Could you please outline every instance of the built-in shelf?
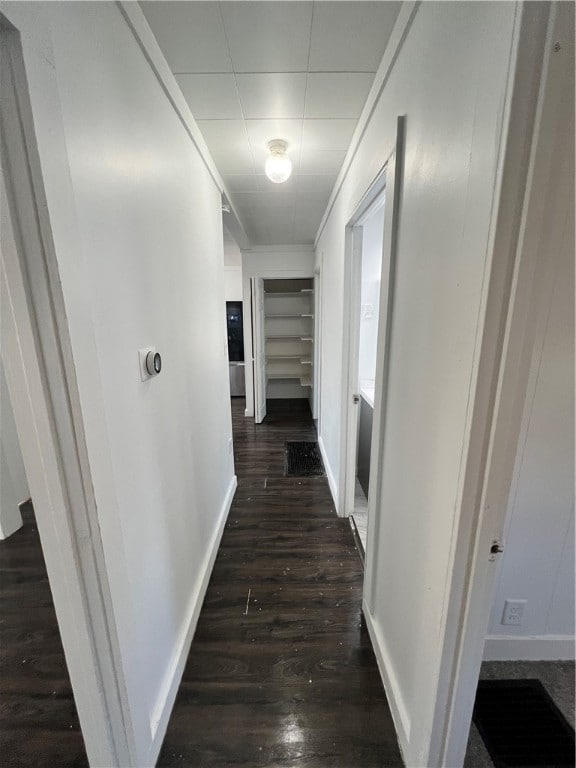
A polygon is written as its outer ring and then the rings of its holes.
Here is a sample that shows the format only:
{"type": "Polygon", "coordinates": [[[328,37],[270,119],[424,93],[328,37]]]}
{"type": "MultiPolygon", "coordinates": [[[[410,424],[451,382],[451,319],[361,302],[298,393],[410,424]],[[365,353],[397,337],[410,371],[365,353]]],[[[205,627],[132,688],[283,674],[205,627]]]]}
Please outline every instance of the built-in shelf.
{"type": "Polygon", "coordinates": [[[312,360],[307,358],[301,354],[291,355],[273,354],[266,355],[267,360],[299,360],[302,365],[312,365],[312,360]]]}
{"type": "Polygon", "coordinates": [[[302,313],[276,313],[272,314],[265,314],[266,319],[277,318],[283,319],[284,318],[312,318],[313,316],[312,314],[302,313]]]}
{"type": "Polygon", "coordinates": [[[312,280],[307,279],[305,283],[301,280],[282,283],[271,281],[265,287],[265,297],[264,318],[266,322],[265,329],[271,333],[265,333],[266,349],[266,380],[273,389],[273,395],[285,397],[302,397],[303,393],[299,387],[312,387],[313,345],[314,292],[312,280]],[[301,285],[311,286],[302,290],[301,285]]]}
{"type": "Polygon", "coordinates": [[[281,373],[277,374],[267,374],[267,381],[274,380],[299,380],[301,385],[306,387],[311,385],[311,378],[297,373],[281,373]]]}
{"type": "Polygon", "coordinates": [[[289,336],[287,335],[267,335],[266,338],[267,341],[272,341],[295,340],[299,340],[303,342],[312,342],[313,338],[308,336],[296,335],[289,336]]]}

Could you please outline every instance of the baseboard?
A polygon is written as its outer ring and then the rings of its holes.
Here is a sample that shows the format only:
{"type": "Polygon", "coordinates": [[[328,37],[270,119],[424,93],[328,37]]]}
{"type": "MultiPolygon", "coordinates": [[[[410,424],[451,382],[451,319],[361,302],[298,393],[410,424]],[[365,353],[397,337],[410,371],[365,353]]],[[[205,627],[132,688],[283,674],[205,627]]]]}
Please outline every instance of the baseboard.
{"type": "MultiPolygon", "coordinates": [[[[411,724],[407,709],[386,648],[386,644],[380,630],[369,611],[365,601],[363,601],[363,614],[372,644],[396,731],[399,747],[403,757],[409,753],[409,745],[411,724]]],[[[404,764],[408,765],[405,759],[404,764]]]]}
{"type": "Polygon", "coordinates": [[[328,482],[336,511],[338,514],[338,504],[337,500],[338,498],[337,485],[329,462],[327,456],[325,448],[321,437],[319,435],[318,439],[318,443],[328,482]]]}
{"type": "Polygon", "coordinates": [[[515,636],[493,636],[486,636],[483,661],[502,661],[575,660],[575,636],[567,635],[515,636]]]}
{"type": "Polygon", "coordinates": [[[150,725],[152,740],[146,765],[155,766],[165,734],[190,648],[200,612],[211,575],[222,536],[237,485],[237,479],[235,475],[231,481],[220,512],[218,523],[201,569],[201,574],[196,587],[190,599],[187,617],[184,623],[171,661],[168,668],[150,719],[150,725]]]}

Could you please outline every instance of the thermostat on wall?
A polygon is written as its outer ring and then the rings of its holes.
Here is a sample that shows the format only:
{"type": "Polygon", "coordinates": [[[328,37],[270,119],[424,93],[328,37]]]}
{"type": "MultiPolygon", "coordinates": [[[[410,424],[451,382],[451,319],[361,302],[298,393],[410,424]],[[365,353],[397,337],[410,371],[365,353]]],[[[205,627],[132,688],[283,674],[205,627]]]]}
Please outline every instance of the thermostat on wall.
{"type": "Polygon", "coordinates": [[[139,358],[140,376],[142,381],[145,381],[159,374],[162,368],[162,362],[161,355],[153,348],[139,349],[139,358]]]}

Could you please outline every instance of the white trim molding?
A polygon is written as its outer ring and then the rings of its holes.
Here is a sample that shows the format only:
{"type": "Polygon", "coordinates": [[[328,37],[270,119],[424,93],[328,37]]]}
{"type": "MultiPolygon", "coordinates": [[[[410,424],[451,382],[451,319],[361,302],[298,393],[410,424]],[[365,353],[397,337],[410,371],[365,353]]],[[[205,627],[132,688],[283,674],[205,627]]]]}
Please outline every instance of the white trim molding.
{"type": "Polygon", "coordinates": [[[401,693],[401,689],[396,677],[386,646],[385,640],[375,619],[371,613],[365,600],[363,606],[363,615],[370,637],[395,727],[399,746],[403,759],[409,747],[411,723],[407,708],[401,693]]]}
{"type": "Polygon", "coordinates": [[[336,512],[339,514],[338,488],[325,448],[322,437],[318,436],[318,444],[325,470],[336,512]]]}
{"type": "Polygon", "coordinates": [[[548,661],[561,660],[575,660],[575,637],[570,635],[550,635],[518,636],[492,635],[485,638],[483,661],[531,661],[544,660],[548,661]]]}
{"type": "Polygon", "coordinates": [[[219,520],[201,568],[201,576],[190,598],[187,611],[187,617],[182,625],[172,658],[165,674],[157,699],[150,717],[150,727],[152,738],[146,765],[155,765],[164,738],[193,638],[218,551],[237,485],[237,478],[234,474],[231,480],[219,514],[219,520]]]}

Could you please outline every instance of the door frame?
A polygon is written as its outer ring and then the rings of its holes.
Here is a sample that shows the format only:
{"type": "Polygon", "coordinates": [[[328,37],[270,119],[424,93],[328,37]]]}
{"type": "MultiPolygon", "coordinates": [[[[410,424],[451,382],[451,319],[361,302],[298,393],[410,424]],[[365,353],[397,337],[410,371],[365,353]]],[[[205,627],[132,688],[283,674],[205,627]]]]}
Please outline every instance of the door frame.
{"type": "MultiPolygon", "coordinates": [[[[396,142],[385,163],[361,198],[346,226],[345,235],[344,287],[343,308],[343,353],[342,358],[340,468],[337,511],[339,515],[345,517],[353,512],[356,470],[356,452],[359,405],[352,400],[357,395],[361,290],[362,222],[382,197],[386,193],[384,230],[382,248],[382,263],[376,368],[377,372],[374,407],[372,444],[379,439],[384,420],[382,397],[382,388],[378,389],[378,379],[387,364],[387,344],[381,344],[379,340],[388,338],[393,298],[394,254],[399,207],[399,186],[401,174],[397,170],[402,161],[405,129],[405,117],[399,116],[397,120],[396,142]]],[[[376,468],[375,478],[379,474],[373,452],[371,462],[376,468]]],[[[368,498],[368,517],[370,521],[372,505],[368,498]]]]}
{"type": "MultiPolygon", "coordinates": [[[[2,61],[0,136],[3,172],[0,176],[0,270],[2,355],[56,613],[86,750],[91,765],[134,766],[136,752],[93,484],[58,260],[55,253],[49,209],[44,187],[45,177],[37,143],[27,75],[30,70],[52,105],[58,104],[56,76],[53,66],[45,66],[52,56],[47,37],[27,35],[24,48],[19,30],[0,13],[0,33],[2,61]]],[[[59,189],[64,198],[70,192],[61,112],[52,112],[51,171],[59,169],[59,189]]],[[[29,22],[27,8],[11,9],[11,18],[29,22]]],[[[69,222],[72,233],[76,222],[69,222]]]]}
{"type": "Polygon", "coordinates": [[[266,348],[265,325],[265,302],[264,279],[260,277],[251,277],[252,332],[253,344],[253,380],[254,402],[254,419],[256,424],[262,423],[266,415],[266,394],[267,389],[265,352],[266,348]],[[264,361],[260,358],[264,353],[264,361]],[[263,368],[263,382],[261,374],[263,368]]]}
{"type": "Polygon", "coordinates": [[[248,271],[248,275],[243,277],[243,300],[251,306],[251,311],[244,320],[249,319],[249,323],[245,321],[245,349],[246,371],[246,403],[245,416],[255,418],[255,373],[258,363],[256,345],[254,341],[254,323],[253,318],[254,296],[252,279],[259,278],[266,280],[284,280],[305,279],[309,280],[314,278],[314,271],[303,269],[282,269],[270,268],[254,274],[248,271]]]}
{"type": "Polygon", "coordinates": [[[462,492],[462,517],[457,533],[447,606],[448,619],[434,715],[429,766],[461,766],[464,761],[486,633],[494,598],[497,568],[489,547],[495,542],[502,545],[536,333],[543,312],[549,303],[553,286],[555,255],[569,212],[574,210],[573,144],[574,106],[574,6],[558,2],[550,5],[525,3],[521,7],[516,39],[517,66],[508,104],[510,123],[501,161],[499,215],[493,226],[492,243],[493,254],[492,271],[483,310],[486,320],[479,358],[476,401],[469,428],[469,446],[462,492]],[[572,122],[571,132],[561,127],[572,122]]]}
{"type": "Polygon", "coordinates": [[[317,434],[321,434],[321,409],[320,405],[321,397],[321,356],[322,334],[322,272],[323,252],[314,271],[314,322],[313,387],[312,415],[315,422],[316,422],[317,434]]]}

